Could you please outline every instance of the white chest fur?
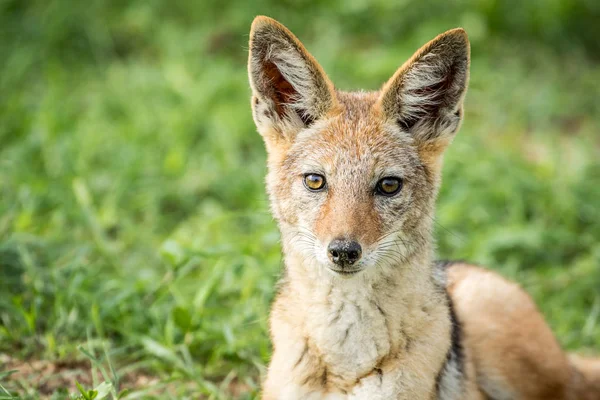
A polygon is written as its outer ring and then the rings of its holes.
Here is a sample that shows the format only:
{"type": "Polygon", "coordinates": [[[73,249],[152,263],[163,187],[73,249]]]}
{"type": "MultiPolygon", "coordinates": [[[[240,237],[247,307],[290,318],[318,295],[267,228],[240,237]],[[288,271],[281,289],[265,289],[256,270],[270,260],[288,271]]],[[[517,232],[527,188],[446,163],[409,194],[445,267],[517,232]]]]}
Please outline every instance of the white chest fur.
{"type": "Polygon", "coordinates": [[[338,288],[333,288],[327,302],[312,303],[308,312],[307,327],[315,346],[322,352],[324,361],[329,367],[331,374],[336,375],[345,380],[354,380],[371,372],[385,355],[389,354],[391,343],[385,315],[378,304],[378,300],[372,291],[360,290],[342,290],[338,288]]]}

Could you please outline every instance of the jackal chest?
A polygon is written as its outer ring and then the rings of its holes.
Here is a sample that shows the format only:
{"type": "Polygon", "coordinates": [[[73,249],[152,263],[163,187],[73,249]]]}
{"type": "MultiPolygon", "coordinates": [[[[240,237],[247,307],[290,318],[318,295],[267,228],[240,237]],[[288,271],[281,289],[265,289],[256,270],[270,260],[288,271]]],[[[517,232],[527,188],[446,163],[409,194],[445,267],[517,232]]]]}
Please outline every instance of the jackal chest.
{"type": "Polygon", "coordinates": [[[360,296],[356,296],[350,299],[346,298],[334,300],[321,307],[315,307],[313,317],[309,319],[309,327],[314,345],[321,355],[323,362],[327,369],[327,380],[335,386],[352,383],[377,369],[383,358],[389,355],[393,347],[391,334],[389,325],[383,312],[377,305],[375,300],[360,296]]]}

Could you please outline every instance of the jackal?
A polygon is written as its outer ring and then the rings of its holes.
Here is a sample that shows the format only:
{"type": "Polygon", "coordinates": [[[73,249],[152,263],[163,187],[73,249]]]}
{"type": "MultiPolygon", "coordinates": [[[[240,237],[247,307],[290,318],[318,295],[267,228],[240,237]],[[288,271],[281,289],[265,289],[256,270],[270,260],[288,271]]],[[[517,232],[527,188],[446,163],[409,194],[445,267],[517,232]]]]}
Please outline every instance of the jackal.
{"type": "Polygon", "coordinates": [[[263,399],[541,399],[600,399],[600,361],[569,356],[563,352],[529,296],[516,285],[490,271],[462,263],[433,262],[432,217],[440,180],[443,153],[454,137],[462,121],[462,106],[469,78],[470,46],[464,29],[454,29],[440,35],[419,49],[377,92],[343,92],[336,89],[318,63],[288,29],[268,17],[256,17],[250,32],[249,74],[254,120],[268,150],[268,173],[266,184],[274,215],[280,227],[286,268],[270,317],[273,353],[263,390],[263,399]]]}

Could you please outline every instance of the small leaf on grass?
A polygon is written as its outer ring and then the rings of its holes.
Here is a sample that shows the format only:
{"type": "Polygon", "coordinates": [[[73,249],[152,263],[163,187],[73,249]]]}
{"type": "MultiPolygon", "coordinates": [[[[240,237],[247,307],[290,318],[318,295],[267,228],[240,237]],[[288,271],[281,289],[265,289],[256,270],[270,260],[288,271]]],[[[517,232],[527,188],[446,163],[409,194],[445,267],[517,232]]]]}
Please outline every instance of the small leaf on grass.
{"type": "Polygon", "coordinates": [[[72,185],[75,196],[78,203],[84,207],[89,207],[92,203],[90,194],[86,184],[80,177],[73,179],[72,185]]]}
{"type": "Polygon", "coordinates": [[[87,399],[87,394],[84,388],[80,385],[78,381],[75,381],[75,384],[77,388],[85,399],[87,399]]]}
{"type": "Polygon", "coordinates": [[[178,327],[184,331],[188,331],[191,325],[191,316],[187,309],[179,306],[173,309],[173,319],[175,323],[178,327]]]}
{"type": "Polygon", "coordinates": [[[94,390],[92,390],[86,391],[79,382],[76,381],[75,383],[82,396],[85,400],[93,400],[97,398],[98,392],[94,390]]]}
{"type": "Polygon", "coordinates": [[[180,244],[176,241],[171,239],[164,241],[160,248],[160,253],[163,258],[173,266],[179,265],[185,258],[185,253],[180,244]]]}
{"type": "Polygon", "coordinates": [[[97,397],[96,397],[98,400],[106,398],[110,393],[112,389],[112,384],[105,382],[103,382],[94,389],[97,393],[97,397]]]}

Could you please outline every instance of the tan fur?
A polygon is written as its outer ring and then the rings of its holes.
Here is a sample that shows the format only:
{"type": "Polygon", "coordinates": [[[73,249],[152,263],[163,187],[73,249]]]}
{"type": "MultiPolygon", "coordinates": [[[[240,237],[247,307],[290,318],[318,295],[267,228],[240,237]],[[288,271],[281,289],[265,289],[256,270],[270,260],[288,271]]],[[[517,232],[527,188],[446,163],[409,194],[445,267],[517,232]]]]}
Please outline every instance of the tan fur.
{"type": "Polygon", "coordinates": [[[585,400],[600,399],[600,361],[574,357],[572,363],[561,348],[531,298],[516,284],[508,281],[491,271],[468,265],[452,265],[449,275],[449,290],[459,318],[465,328],[465,345],[471,352],[469,362],[476,372],[478,382],[494,399],[494,393],[499,392],[512,399],[551,400],[574,399],[585,400]]]}
{"type": "Polygon", "coordinates": [[[596,383],[595,366],[588,361],[568,360],[526,294],[518,287],[489,272],[468,266],[451,266],[447,283],[433,262],[432,224],[435,200],[439,186],[443,152],[451,142],[462,120],[462,104],[468,82],[469,42],[463,29],[449,30],[424,46],[376,93],[348,93],[337,91],[318,63],[291,32],[277,22],[266,17],[256,17],[250,35],[249,76],[253,93],[252,106],[254,119],[268,151],[268,173],[266,184],[274,215],[280,226],[286,268],[270,317],[273,354],[263,389],[263,399],[473,399],[593,399],[583,392],[596,383]],[[327,245],[335,238],[359,242],[362,254],[351,275],[338,272],[327,255],[327,245]],[[383,196],[376,191],[377,182],[384,177],[402,178],[403,188],[396,196],[383,196]],[[302,182],[306,173],[323,175],[327,184],[318,192],[308,190],[302,182]],[[453,305],[464,336],[457,342],[453,305]],[[462,366],[455,346],[462,346],[462,366]]]}

